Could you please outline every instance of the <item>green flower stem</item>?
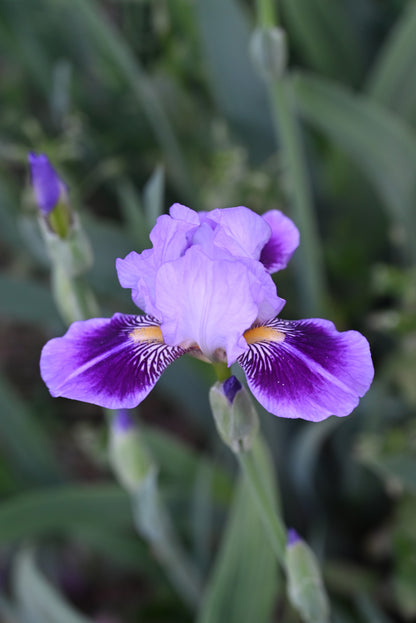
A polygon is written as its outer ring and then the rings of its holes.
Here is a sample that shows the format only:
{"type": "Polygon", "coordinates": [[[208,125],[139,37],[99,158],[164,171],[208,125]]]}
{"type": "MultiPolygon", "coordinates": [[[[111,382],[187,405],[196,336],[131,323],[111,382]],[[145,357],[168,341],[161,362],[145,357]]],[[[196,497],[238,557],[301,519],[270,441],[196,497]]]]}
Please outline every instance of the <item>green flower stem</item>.
{"type": "Polygon", "coordinates": [[[56,305],[65,324],[68,325],[77,320],[85,320],[94,317],[98,315],[98,307],[94,295],[87,282],[82,275],[78,276],[70,276],[62,265],[58,264],[52,267],[52,290],[56,305]]]}
{"type": "Polygon", "coordinates": [[[270,540],[270,543],[282,567],[285,568],[286,562],[285,550],[287,538],[286,535],[286,530],[278,514],[278,510],[267,492],[265,485],[267,478],[266,470],[262,466],[268,458],[264,456],[265,448],[262,443],[257,440],[252,449],[248,451],[238,453],[238,458],[241,468],[248,483],[253,499],[257,506],[258,512],[270,540]]]}
{"type": "MultiPolygon", "coordinates": [[[[294,261],[300,295],[300,304],[303,313],[318,315],[324,311],[328,300],[326,292],[326,282],[318,230],[313,205],[312,194],[299,125],[294,113],[290,90],[291,86],[287,75],[275,76],[269,74],[266,79],[270,105],[277,138],[280,143],[284,162],[286,167],[292,215],[301,232],[301,244],[295,256],[294,261]]],[[[270,0],[257,0],[257,16],[258,24],[261,29],[274,29],[278,23],[274,3],[270,0]]]]}
{"type": "Polygon", "coordinates": [[[273,3],[268,0],[257,0],[256,4],[257,6],[257,10],[258,22],[261,27],[266,28],[270,28],[277,25],[278,22],[277,17],[277,12],[273,3]]]}
{"type": "Polygon", "coordinates": [[[158,485],[156,470],[151,470],[140,485],[137,491],[130,494],[133,506],[133,515],[136,528],[140,535],[147,540],[160,563],[165,569],[172,583],[185,602],[195,610],[200,600],[202,592],[202,584],[198,570],[191,562],[177,540],[170,517],[165,506],[162,502],[158,485]]]}

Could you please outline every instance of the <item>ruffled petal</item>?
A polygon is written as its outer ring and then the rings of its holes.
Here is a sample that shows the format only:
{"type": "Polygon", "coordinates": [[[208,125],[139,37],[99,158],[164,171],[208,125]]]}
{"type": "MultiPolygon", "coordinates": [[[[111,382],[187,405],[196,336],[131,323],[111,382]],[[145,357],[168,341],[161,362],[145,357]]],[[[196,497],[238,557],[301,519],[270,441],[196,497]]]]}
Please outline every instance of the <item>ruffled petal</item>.
{"type": "Polygon", "coordinates": [[[175,220],[167,215],[161,215],[149,236],[154,248],[145,250],[141,253],[132,252],[123,259],[117,258],[116,267],[121,286],[132,290],[132,299],[137,306],[148,314],[158,317],[159,313],[155,303],[155,282],[157,271],[163,263],[179,258],[189,246],[187,233],[196,228],[193,224],[184,220],[175,220]]]}
{"type": "Polygon", "coordinates": [[[199,213],[179,203],[175,203],[169,208],[169,213],[172,218],[176,220],[181,220],[189,223],[194,226],[198,226],[200,224],[199,213]]]}
{"type": "Polygon", "coordinates": [[[277,319],[266,325],[251,329],[244,334],[250,349],[237,359],[245,372],[250,389],[259,402],[270,412],[281,417],[300,418],[312,421],[320,421],[331,415],[346,416],[357,406],[359,400],[367,391],[372,381],[374,373],[368,342],[361,334],[355,331],[338,332],[332,322],[319,319],[287,321],[277,319]]]}
{"type": "Polygon", "coordinates": [[[158,271],[156,289],[157,306],[161,311],[163,321],[161,327],[166,343],[188,346],[196,343],[207,358],[217,359],[220,351],[226,351],[229,366],[248,348],[243,336],[244,331],[256,320],[258,313],[258,306],[252,292],[254,277],[244,264],[234,260],[212,260],[206,256],[200,248],[196,246],[189,249],[185,255],[178,260],[164,264],[158,271]]]}
{"type": "Polygon", "coordinates": [[[270,238],[261,251],[260,260],[269,272],[273,273],[286,267],[291,257],[299,244],[299,232],[297,228],[291,220],[281,212],[277,210],[271,210],[263,215],[264,221],[271,227],[272,233],[270,238]]]}
{"type": "Polygon", "coordinates": [[[116,314],[110,319],[96,319],[74,322],[63,337],[50,340],[42,350],[40,365],[42,377],[54,398],[59,396],[96,404],[110,409],[133,408],[145,398],[167,366],[185,352],[182,348],[165,345],[159,325],[152,317],[116,314]]]}
{"type": "Polygon", "coordinates": [[[258,260],[261,252],[269,239],[271,234],[271,228],[262,217],[244,206],[240,206],[231,208],[219,209],[200,213],[201,222],[209,222],[217,224],[215,240],[215,244],[220,248],[226,249],[236,257],[247,257],[253,259],[258,260]]]}

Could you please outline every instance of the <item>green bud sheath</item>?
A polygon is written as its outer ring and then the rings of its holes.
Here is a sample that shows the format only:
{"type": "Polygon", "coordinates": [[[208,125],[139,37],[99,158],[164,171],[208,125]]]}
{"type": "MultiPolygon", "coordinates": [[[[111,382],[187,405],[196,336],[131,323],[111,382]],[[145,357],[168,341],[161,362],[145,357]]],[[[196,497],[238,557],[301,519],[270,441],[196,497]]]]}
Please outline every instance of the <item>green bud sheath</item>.
{"type": "Polygon", "coordinates": [[[115,418],[115,422],[111,429],[109,449],[109,457],[115,473],[119,481],[122,485],[129,493],[134,494],[139,490],[149,473],[155,471],[155,466],[145,445],[141,434],[137,427],[132,423],[131,426],[120,426],[118,424],[125,412],[118,412],[115,418]]]}
{"type": "Polygon", "coordinates": [[[285,72],[287,64],[287,48],[285,31],[278,27],[270,28],[256,28],[252,36],[250,43],[250,54],[253,62],[260,76],[268,82],[274,80],[278,80],[282,78],[285,72]]]}
{"type": "Polygon", "coordinates": [[[211,408],[219,435],[226,444],[236,453],[250,449],[253,441],[258,431],[259,426],[257,413],[246,390],[234,377],[231,377],[223,383],[217,382],[210,388],[209,397],[211,408]],[[229,388],[233,384],[233,389],[230,394],[229,388]]]}
{"type": "Polygon", "coordinates": [[[315,555],[308,545],[300,538],[293,543],[289,543],[286,550],[287,588],[289,600],[299,613],[305,623],[328,623],[329,619],[329,605],[325,589],[323,584],[319,566],[315,555]]]}

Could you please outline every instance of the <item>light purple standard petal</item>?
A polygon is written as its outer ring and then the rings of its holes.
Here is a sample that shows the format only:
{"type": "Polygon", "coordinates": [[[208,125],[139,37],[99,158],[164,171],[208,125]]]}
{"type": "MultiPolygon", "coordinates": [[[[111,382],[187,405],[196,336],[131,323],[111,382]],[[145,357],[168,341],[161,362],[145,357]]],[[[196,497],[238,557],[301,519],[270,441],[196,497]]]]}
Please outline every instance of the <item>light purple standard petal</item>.
{"type": "Polygon", "coordinates": [[[269,239],[271,234],[271,228],[263,218],[251,210],[243,206],[222,209],[216,209],[210,212],[200,212],[201,222],[209,222],[217,224],[215,239],[215,244],[220,248],[226,249],[236,257],[247,257],[256,260],[260,259],[260,253],[269,239]]]}
{"type": "Polygon", "coordinates": [[[61,191],[65,188],[46,155],[42,154],[29,153],[28,158],[31,171],[31,179],[37,204],[40,209],[45,215],[49,214],[58,202],[61,191]]]}
{"type": "Polygon", "coordinates": [[[96,319],[74,322],[63,337],[50,340],[42,350],[40,365],[42,377],[54,397],[65,397],[95,404],[112,409],[133,408],[144,399],[168,365],[183,354],[184,350],[178,347],[164,345],[159,325],[152,317],[116,314],[110,319],[96,319]]]}
{"type": "Polygon", "coordinates": [[[287,321],[277,319],[265,326],[252,329],[244,334],[250,349],[237,360],[245,371],[250,389],[259,402],[270,412],[281,417],[300,418],[312,421],[320,421],[331,415],[346,416],[357,406],[359,400],[367,391],[372,381],[374,373],[368,341],[357,331],[338,332],[332,322],[319,319],[287,321]]]}
{"type": "Polygon", "coordinates": [[[269,272],[273,273],[286,267],[295,250],[299,244],[299,232],[297,228],[291,220],[281,212],[277,210],[271,210],[263,215],[264,221],[271,227],[272,233],[270,238],[261,251],[260,260],[269,272]]]}
{"type": "Polygon", "coordinates": [[[255,276],[243,264],[234,260],[212,260],[197,246],[189,249],[184,256],[175,261],[164,264],[158,271],[156,286],[156,301],[163,320],[161,327],[166,343],[186,345],[197,344],[206,357],[214,359],[226,352],[229,366],[248,348],[242,334],[256,319],[258,312],[258,306],[251,290],[255,276]]]}
{"type": "MultiPolygon", "coordinates": [[[[166,214],[158,217],[157,222],[150,235],[153,245],[153,249],[147,249],[139,254],[133,251],[123,259],[117,258],[116,263],[117,272],[121,286],[132,290],[132,298],[135,304],[149,314],[158,317],[158,310],[155,304],[155,283],[157,271],[163,263],[179,258],[189,246],[187,234],[196,227],[186,220],[175,220],[166,214]]],[[[185,206],[179,206],[187,210],[185,206]]]]}

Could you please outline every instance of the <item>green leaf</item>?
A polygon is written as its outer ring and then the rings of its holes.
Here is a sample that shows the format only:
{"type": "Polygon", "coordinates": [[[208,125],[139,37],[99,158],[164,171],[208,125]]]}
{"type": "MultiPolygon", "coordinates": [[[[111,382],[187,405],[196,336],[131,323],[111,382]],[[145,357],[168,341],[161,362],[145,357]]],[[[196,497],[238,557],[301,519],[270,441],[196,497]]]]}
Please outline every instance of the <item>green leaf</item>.
{"type": "Polygon", "coordinates": [[[231,623],[266,623],[270,621],[273,606],[280,587],[277,572],[277,561],[266,534],[245,478],[239,482],[228,522],[215,566],[201,607],[198,623],[217,623],[222,620],[231,623]]]}
{"type": "Polygon", "coordinates": [[[195,479],[201,470],[210,481],[210,491],[214,501],[220,504],[227,504],[231,495],[231,478],[220,466],[213,463],[209,457],[205,457],[173,436],[156,429],[144,428],[143,433],[144,438],[162,473],[168,475],[170,481],[179,483],[180,489],[189,488],[190,491],[195,484],[195,479]]]}
{"type": "Polygon", "coordinates": [[[42,426],[39,419],[19,397],[5,379],[0,378],[0,431],[1,447],[18,474],[22,475],[31,482],[46,483],[56,483],[62,479],[62,471],[45,431],[42,426]]]}
{"type": "Polygon", "coordinates": [[[76,611],[38,569],[36,565],[33,549],[26,548],[19,552],[15,560],[13,572],[13,586],[24,621],[31,623],[90,623],[91,620],[85,617],[76,611]]]}
{"type": "Polygon", "coordinates": [[[408,257],[416,257],[416,212],[414,208],[416,197],[416,138],[409,127],[398,118],[367,97],[355,95],[331,82],[300,74],[295,79],[293,84],[298,108],[304,118],[322,131],[345,151],[367,175],[380,195],[393,222],[400,225],[408,257]]]}
{"type": "Polygon", "coordinates": [[[273,129],[264,86],[255,72],[249,56],[249,43],[252,29],[238,3],[233,0],[196,0],[196,17],[200,30],[202,43],[206,58],[214,97],[221,111],[250,148],[256,159],[264,159],[274,150],[273,129]]]}
{"type": "Polygon", "coordinates": [[[11,321],[37,324],[47,328],[52,332],[56,332],[62,329],[62,323],[56,310],[50,290],[47,287],[28,279],[17,278],[5,275],[0,275],[0,317],[11,321]]]}
{"type": "MultiPolygon", "coordinates": [[[[93,0],[73,0],[70,7],[70,11],[76,13],[77,17],[81,19],[91,41],[96,47],[95,53],[106,58],[115,66],[138,101],[164,153],[173,177],[184,192],[191,196],[192,190],[183,154],[170,121],[167,116],[161,100],[157,96],[150,79],[142,67],[138,58],[133,53],[125,39],[117,30],[113,22],[108,18],[100,5],[93,0]]],[[[56,1],[47,3],[56,10],[56,1]]],[[[66,7],[66,2],[61,0],[60,5],[66,7]]]]}
{"type": "Polygon", "coordinates": [[[289,39],[293,39],[295,43],[302,53],[307,66],[329,77],[336,78],[354,84],[358,81],[363,65],[362,45],[359,39],[359,33],[355,33],[347,11],[343,6],[343,3],[330,0],[283,0],[281,2],[285,25],[288,29],[289,39]]]}
{"type": "Polygon", "coordinates": [[[37,536],[55,534],[66,534],[71,533],[77,525],[93,525],[125,527],[132,527],[132,523],[130,503],[127,495],[116,485],[101,484],[95,485],[65,486],[53,487],[19,495],[2,503],[0,507],[0,543],[8,543],[37,536]]]}
{"type": "Polygon", "coordinates": [[[122,179],[116,186],[118,198],[125,222],[125,228],[129,236],[135,244],[135,250],[139,251],[149,246],[149,240],[148,236],[150,231],[144,214],[141,200],[138,193],[129,179],[122,179]]]}
{"type": "Polygon", "coordinates": [[[143,202],[149,231],[154,225],[158,217],[164,213],[164,203],[165,181],[164,168],[160,165],[155,168],[155,169],[146,184],[143,190],[143,202]]]}
{"type": "Polygon", "coordinates": [[[415,62],[416,52],[416,3],[408,3],[403,10],[401,15],[391,31],[375,62],[368,80],[366,91],[369,95],[383,104],[399,113],[403,117],[416,122],[416,66],[415,62]]]}

